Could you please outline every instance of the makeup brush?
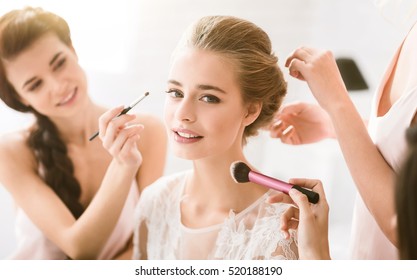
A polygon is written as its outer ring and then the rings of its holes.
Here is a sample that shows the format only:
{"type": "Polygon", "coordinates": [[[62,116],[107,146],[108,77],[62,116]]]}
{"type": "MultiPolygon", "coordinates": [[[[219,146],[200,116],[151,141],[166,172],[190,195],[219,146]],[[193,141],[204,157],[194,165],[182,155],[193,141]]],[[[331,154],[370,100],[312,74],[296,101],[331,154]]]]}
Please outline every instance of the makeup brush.
{"type": "Polygon", "coordinates": [[[231,163],[230,170],[233,179],[238,183],[244,183],[251,182],[268,187],[281,192],[288,194],[290,189],[294,188],[301,192],[307,196],[309,202],[314,204],[318,202],[319,198],[319,194],[315,192],[299,186],[290,184],[282,181],[262,174],[251,170],[249,166],[243,162],[239,161],[231,163]]]}
{"type": "MultiPolygon", "coordinates": [[[[116,118],[127,113],[128,112],[141,101],[147,96],[149,95],[149,92],[147,92],[139,98],[137,99],[127,107],[122,110],[115,118],[116,118]]],[[[89,141],[91,141],[95,139],[99,134],[99,131],[98,131],[92,135],[89,139],[89,141]]]]}

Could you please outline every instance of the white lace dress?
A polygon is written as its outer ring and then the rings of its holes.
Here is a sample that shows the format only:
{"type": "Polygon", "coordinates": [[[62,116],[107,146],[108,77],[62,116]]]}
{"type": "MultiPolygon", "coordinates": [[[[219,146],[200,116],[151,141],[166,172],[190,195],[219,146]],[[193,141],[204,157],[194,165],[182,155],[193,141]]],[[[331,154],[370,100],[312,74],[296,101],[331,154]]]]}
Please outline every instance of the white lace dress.
{"type": "Polygon", "coordinates": [[[148,259],[230,259],[234,260],[247,259],[297,259],[296,232],[291,232],[291,238],[287,240],[283,239],[280,233],[280,215],[289,206],[284,204],[270,204],[266,202],[267,197],[276,191],[270,190],[246,209],[236,214],[232,209],[223,223],[197,229],[187,228],[181,222],[180,203],[184,196],[183,192],[187,176],[191,171],[187,171],[164,177],[145,189],[140,198],[135,214],[134,253],[133,258],[137,259],[141,258],[140,246],[145,247],[148,259]],[[147,245],[141,244],[140,228],[145,226],[147,230],[147,245]]]}

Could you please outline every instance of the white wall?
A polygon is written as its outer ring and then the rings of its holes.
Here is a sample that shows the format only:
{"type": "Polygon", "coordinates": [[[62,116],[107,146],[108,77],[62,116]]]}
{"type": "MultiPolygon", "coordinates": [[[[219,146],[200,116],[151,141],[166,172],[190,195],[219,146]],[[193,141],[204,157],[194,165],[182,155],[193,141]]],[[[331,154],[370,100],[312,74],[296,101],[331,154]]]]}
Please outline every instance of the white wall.
{"type": "MultiPolygon", "coordinates": [[[[162,116],[162,107],[170,54],[185,27],[203,15],[224,14],[239,16],[253,21],[269,33],[276,53],[280,58],[279,62],[282,67],[286,56],[296,47],[306,45],[333,50],[336,56],[350,56],[355,58],[371,87],[370,91],[352,92],[352,97],[360,112],[365,118],[369,112],[371,95],[391,55],[404,34],[406,27],[395,27],[383,19],[372,5],[371,0],[268,0],[260,1],[244,0],[212,1],[188,0],[164,1],[160,0],[64,1],[41,0],[35,1],[10,1],[1,0],[0,13],[27,5],[40,6],[56,12],[67,19],[72,29],[73,41],[81,62],[89,75],[90,93],[97,102],[110,106],[129,103],[144,91],[151,91],[151,96],[136,109],[162,116]]],[[[323,179],[331,208],[330,238],[333,257],[339,259],[347,258],[351,213],[354,195],[354,187],[336,142],[328,140],[317,144],[294,147],[281,144],[278,140],[270,139],[265,133],[250,141],[247,149],[248,158],[262,171],[285,180],[291,177],[311,177],[323,179]]],[[[13,232],[13,208],[11,198],[5,190],[0,188],[0,258],[5,258],[15,247],[13,232]]],[[[28,119],[8,109],[1,104],[0,133],[19,128],[28,123],[28,119]]],[[[288,77],[289,91],[286,102],[297,100],[313,101],[306,85],[288,77]]],[[[169,156],[166,173],[170,173],[189,167],[189,163],[169,156]]]]}

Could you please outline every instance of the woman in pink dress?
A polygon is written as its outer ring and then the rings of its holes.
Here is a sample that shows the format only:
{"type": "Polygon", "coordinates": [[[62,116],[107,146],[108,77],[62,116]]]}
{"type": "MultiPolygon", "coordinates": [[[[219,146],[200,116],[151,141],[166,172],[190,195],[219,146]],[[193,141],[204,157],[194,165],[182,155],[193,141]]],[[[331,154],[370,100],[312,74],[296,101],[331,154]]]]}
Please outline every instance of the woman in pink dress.
{"type": "Polygon", "coordinates": [[[394,203],[394,180],[403,160],[406,148],[405,131],[411,124],[416,123],[417,93],[417,26],[414,25],[400,46],[387,70],[374,98],[369,122],[367,128],[349,96],[331,52],[305,47],[297,48],[286,61],[291,76],[307,82],[309,87],[320,106],[302,103],[288,106],[277,116],[277,123],[271,127],[271,136],[281,138],[282,142],[292,144],[312,143],[325,138],[337,138],[359,194],[356,201],[352,233],[352,259],[398,259],[396,214],[394,203]]]}
{"type": "MultiPolygon", "coordinates": [[[[269,202],[285,202],[294,204],[297,207],[289,207],[281,217],[281,229],[283,234],[289,236],[289,229],[297,229],[298,245],[299,255],[300,259],[330,259],[328,235],[328,221],[329,209],[322,184],[319,180],[303,179],[292,179],[292,183],[314,190],[320,194],[320,201],[316,204],[310,204],[307,199],[306,196],[294,189],[289,192],[289,196],[284,194],[276,195],[270,198],[269,202]]],[[[417,178],[416,174],[417,164],[417,126],[414,125],[407,129],[406,138],[409,145],[407,155],[396,179],[395,208],[398,215],[397,221],[398,245],[400,259],[409,260],[417,260],[417,243],[415,238],[417,231],[417,198],[416,194],[417,188],[417,178]]]]}

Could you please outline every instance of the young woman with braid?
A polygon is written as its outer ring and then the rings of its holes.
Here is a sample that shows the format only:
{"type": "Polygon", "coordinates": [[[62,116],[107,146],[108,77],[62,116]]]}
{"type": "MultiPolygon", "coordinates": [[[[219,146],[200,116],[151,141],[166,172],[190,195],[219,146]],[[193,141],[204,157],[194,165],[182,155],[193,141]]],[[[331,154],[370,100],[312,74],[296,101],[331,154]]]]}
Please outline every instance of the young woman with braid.
{"type": "Polygon", "coordinates": [[[11,11],[0,18],[0,96],[4,103],[16,111],[33,114],[36,120],[29,128],[2,136],[0,142],[0,183],[9,191],[17,205],[16,218],[18,249],[10,258],[21,259],[99,259],[130,258],[132,249],[133,211],[142,189],[162,175],[165,162],[166,136],[162,124],[157,118],[144,114],[133,115],[127,114],[115,119],[123,108],[119,107],[109,110],[94,104],[88,95],[86,78],[71,42],[69,26],[61,17],[41,9],[31,7],[11,11]],[[89,142],[88,137],[97,130],[99,125],[99,139],[89,142]]]}

